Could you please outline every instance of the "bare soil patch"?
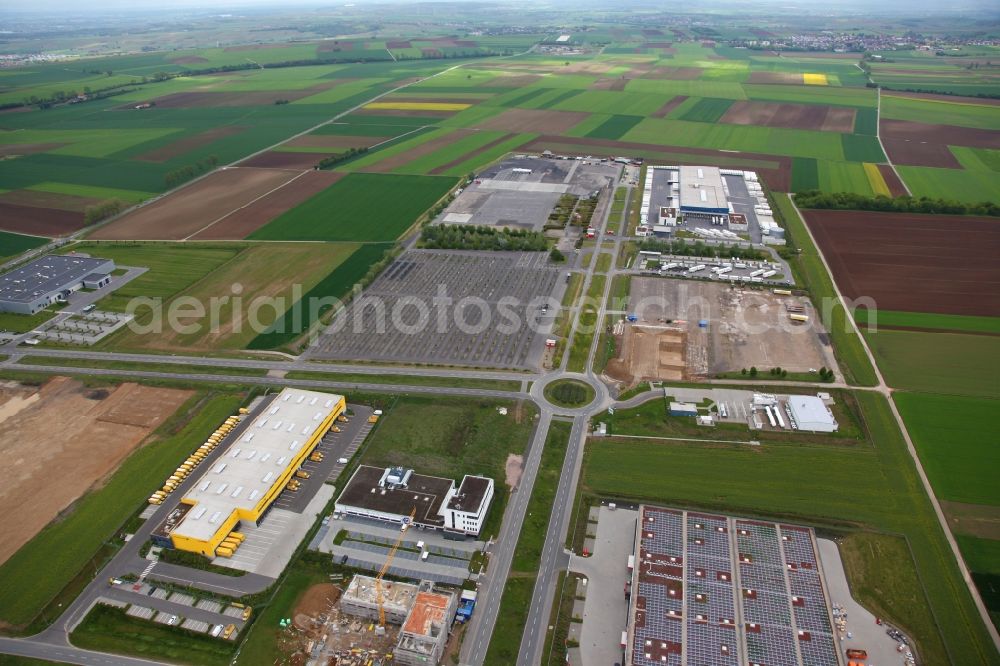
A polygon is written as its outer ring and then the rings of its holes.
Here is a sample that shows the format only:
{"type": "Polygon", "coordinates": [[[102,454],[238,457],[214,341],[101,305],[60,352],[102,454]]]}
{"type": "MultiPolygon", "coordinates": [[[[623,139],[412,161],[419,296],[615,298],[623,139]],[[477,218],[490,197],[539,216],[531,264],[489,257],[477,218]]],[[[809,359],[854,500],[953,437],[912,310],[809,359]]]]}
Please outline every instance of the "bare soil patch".
{"type": "Polygon", "coordinates": [[[180,240],[188,237],[230,212],[247,205],[255,199],[291,180],[296,174],[274,169],[227,168],[216,171],[204,178],[149,205],[139,209],[97,230],[91,237],[100,240],[180,240]]]}
{"type": "Polygon", "coordinates": [[[878,164],[878,169],[890,191],[890,194],[894,197],[902,196],[907,194],[907,190],[893,168],[887,164],[878,164]]]}
{"type": "Polygon", "coordinates": [[[880,125],[880,132],[883,138],[898,139],[906,139],[953,145],[1000,149],[1000,132],[989,130],[954,126],[919,123],[897,120],[883,119],[880,125]]]}
{"type": "Polygon", "coordinates": [[[644,74],[642,78],[658,80],[694,80],[699,78],[703,71],[700,67],[657,67],[644,74]]]}
{"type": "Polygon", "coordinates": [[[942,500],[941,505],[954,532],[987,539],[1000,540],[1000,507],[956,502],[942,500]]]}
{"type": "Polygon", "coordinates": [[[882,137],[882,142],[889,157],[897,165],[926,166],[942,168],[961,169],[961,165],[946,144],[923,141],[915,139],[893,138],[882,137]]]}
{"type": "Polygon", "coordinates": [[[750,101],[738,101],[733,103],[721,119],[724,123],[798,129],[833,131],[843,133],[852,133],[856,114],[855,109],[827,106],[778,103],[750,101]]]}
{"type": "Polygon", "coordinates": [[[828,261],[841,291],[849,298],[872,297],[880,309],[967,315],[1000,316],[1000,266],[996,261],[996,248],[1000,246],[1000,220],[982,217],[811,210],[804,213],[807,222],[828,261]]]}
{"type": "Polygon", "coordinates": [[[0,497],[4,510],[0,516],[0,563],[7,560],[15,551],[80,497],[108,476],[156,428],[192,395],[192,391],[148,387],[130,383],[122,384],[107,391],[95,391],[72,379],[57,376],[39,388],[10,382],[0,385],[0,409],[5,404],[15,404],[17,409],[3,410],[0,431],[0,451],[5,461],[5,480],[0,486],[0,497]]]}
{"type": "Polygon", "coordinates": [[[423,117],[435,119],[440,119],[450,117],[458,111],[436,110],[424,110],[392,109],[376,108],[372,109],[360,108],[352,114],[400,117],[423,117]]]}
{"type": "Polygon", "coordinates": [[[322,52],[350,51],[355,48],[355,42],[351,41],[330,40],[327,40],[320,42],[317,51],[322,52]]]}
{"type": "Polygon", "coordinates": [[[194,64],[208,62],[208,59],[200,56],[183,56],[169,59],[168,61],[175,64],[194,64]]]}
{"type": "Polygon", "coordinates": [[[498,115],[484,121],[477,125],[480,129],[502,130],[510,132],[525,133],[562,134],[587,118],[590,114],[581,112],[523,109],[516,108],[507,110],[498,115]]]}
{"type": "Polygon", "coordinates": [[[517,486],[523,472],[523,456],[510,453],[505,463],[505,483],[509,488],[513,488],[517,486]]]}
{"type": "Polygon", "coordinates": [[[240,126],[227,126],[217,128],[178,140],[161,147],[135,157],[136,160],[157,163],[161,163],[182,155],[220,139],[240,133],[248,128],[240,126]]]}
{"type": "Polygon", "coordinates": [[[30,190],[14,190],[0,194],[0,203],[4,203],[82,213],[87,206],[100,203],[99,199],[89,198],[57,193],[53,193],[30,190]]]}
{"type": "Polygon", "coordinates": [[[667,102],[655,112],[653,113],[651,117],[660,118],[664,118],[672,111],[682,103],[689,98],[685,95],[680,95],[674,97],[667,102]]]}
{"type": "Polygon", "coordinates": [[[295,138],[282,144],[283,147],[329,148],[336,152],[342,149],[370,147],[387,140],[392,137],[348,136],[313,134],[295,138]]]}
{"type": "Polygon", "coordinates": [[[403,153],[391,156],[363,169],[363,171],[384,173],[394,170],[419,158],[435,152],[471,134],[473,130],[459,129],[438,138],[422,143],[403,153]]]}
{"type": "Polygon", "coordinates": [[[258,201],[238,210],[194,236],[195,240],[232,240],[243,239],[281,214],[306,200],[339,180],[345,174],[329,171],[309,171],[258,201]]]}
{"type": "Polygon", "coordinates": [[[752,84],[803,84],[803,79],[801,73],[783,72],[764,72],[756,71],[750,73],[748,82],[752,84]]]}
{"type": "Polygon", "coordinates": [[[922,99],[955,103],[967,103],[979,105],[1000,106],[1000,99],[958,96],[928,93],[902,92],[883,91],[883,95],[902,98],[907,98],[922,99]]]}
{"type": "Polygon", "coordinates": [[[479,148],[464,154],[450,161],[431,170],[430,174],[440,174],[476,156],[489,150],[497,145],[513,138],[516,134],[508,133],[484,145],[479,148]]]}
{"type": "MultiPolygon", "coordinates": [[[[327,155],[322,153],[304,152],[296,152],[272,150],[257,155],[239,163],[239,167],[247,167],[269,169],[281,169],[298,172],[314,168],[319,161],[327,155]]],[[[336,150],[331,150],[330,154],[340,152],[336,150]]]]}
{"type": "Polygon", "coordinates": [[[504,74],[490,82],[491,86],[516,88],[527,87],[537,82],[543,78],[539,75],[535,74],[516,74],[508,75],[504,74]]]}
{"type": "Polygon", "coordinates": [[[394,40],[392,41],[387,41],[386,44],[387,48],[392,49],[407,49],[412,47],[411,41],[406,40],[394,40]]]}
{"type": "Polygon", "coordinates": [[[65,145],[65,143],[51,143],[34,143],[14,144],[0,145],[0,158],[5,157],[29,155],[53,150],[65,145]]]}
{"type": "Polygon", "coordinates": [[[341,589],[331,583],[320,583],[308,588],[301,596],[293,612],[293,620],[298,628],[304,630],[311,628],[311,622],[312,618],[326,613],[330,608],[341,597],[341,589]]]}
{"type": "Polygon", "coordinates": [[[53,237],[66,235],[78,230],[84,226],[83,212],[70,211],[0,202],[0,229],[25,234],[53,237]]]}

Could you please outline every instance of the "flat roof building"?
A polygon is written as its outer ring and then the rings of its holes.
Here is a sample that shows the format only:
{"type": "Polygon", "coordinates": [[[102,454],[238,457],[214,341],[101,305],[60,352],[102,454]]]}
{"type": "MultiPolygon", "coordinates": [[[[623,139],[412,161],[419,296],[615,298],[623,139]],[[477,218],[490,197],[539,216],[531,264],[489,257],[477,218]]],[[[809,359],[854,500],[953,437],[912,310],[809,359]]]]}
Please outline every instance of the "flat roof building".
{"type": "Polygon", "coordinates": [[[213,557],[218,544],[243,521],[257,523],[302,463],[346,407],[345,396],[291,388],[286,388],[246,417],[228,438],[228,445],[211,466],[200,468],[195,485],[180,501],[189,508],[168,532],[174,548],[213,557]]]}
{"type": "Polygon", "coordinates": [[[814,396],[794,395],[788,397],[787,404],[790,414],[793,420],[793,426],[800,430],[823,432],[835,432],[838,428],[838,424],[832,412],[821,398],[814,396]]]}
{"type": "Polygon", "coordinates": [[[382,468],[362,465],[354,473],[336,502],[335,509],[341,513],[402,524],[414,511],[413,524],[427,528],[478,536],[494,495],[494,481],[486,477],[466,475],[457,489],[451,479],[416,474],[413,470],[397,467],[382,468]]]}
{"type": "Polygon", "coordinates": [[[718,168],[712,167],[700,167],[680,166],[680,210],[682,214],[709,215],[727,215],[729,211],[728,201],[723,185],[722,177],[718,168]]]}
{"type": "MultiPolygon", "coordinates": [[[[379,619],[376,578],[359,574],[354,576],[340,599],[340,607],[342,611],[349,614],[374,620],[379,619]]],[[[418,585],[387,580],[382,580],[383,608],[387,622],[400,625],[404,623],[412,608],[418,593],[418,585]]]]}
{"type": "Polygon", "coordinates": [[[65,255],[50,255],[39,258],[0,276],[0,311],[29,315],[37,313],[55,303],[64,301],[74,291],[84,288],[100,288],[110,283],[110,275],[116,268],[113,260],[77,254],[65,255]]]}

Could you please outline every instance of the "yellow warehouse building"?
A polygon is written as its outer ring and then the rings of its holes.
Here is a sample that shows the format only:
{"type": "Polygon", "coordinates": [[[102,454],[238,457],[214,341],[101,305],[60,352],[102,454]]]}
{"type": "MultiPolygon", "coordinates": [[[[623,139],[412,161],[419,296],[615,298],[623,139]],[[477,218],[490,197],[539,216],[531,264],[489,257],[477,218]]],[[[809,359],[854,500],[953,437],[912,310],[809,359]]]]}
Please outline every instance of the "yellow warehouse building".
{"type": "Polygon", "coordinates": [[[180,515],[172,516],[169,538],[175,548],[213,558],[222,543],[241,522],[257,523],[291,478],[346,407],[345,396],[291,388],[286,388],[253,412],[246,427],[241,424],[225,441],[225,449],[211,465],[198,470],[200,476],[195,485],[181,500],[180,515]]]}

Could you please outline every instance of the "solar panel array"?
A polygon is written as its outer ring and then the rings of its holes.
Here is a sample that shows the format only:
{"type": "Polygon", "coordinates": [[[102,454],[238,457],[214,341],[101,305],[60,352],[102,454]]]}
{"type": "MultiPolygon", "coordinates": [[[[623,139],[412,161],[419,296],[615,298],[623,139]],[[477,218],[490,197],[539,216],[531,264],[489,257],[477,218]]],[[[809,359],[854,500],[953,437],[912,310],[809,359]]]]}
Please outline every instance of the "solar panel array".
{"type": "Polygon", "coordinates": [[[637,553],[632,592],[629,663],[638,666],[839,666],[828,606],[811,530],[801,527],[643,506],[637,533],[637,553]]]}
{"type": "Polygon", "coordinates": [[[796,627],[799,633],[803,661],[811,666],[837,666],[835,641],[828,611],[828,604],[818,566],[810,530],[795,526],[781,525],[781,543],[788,570],[788,577],[792,598],[792,609],[796,627]]]}

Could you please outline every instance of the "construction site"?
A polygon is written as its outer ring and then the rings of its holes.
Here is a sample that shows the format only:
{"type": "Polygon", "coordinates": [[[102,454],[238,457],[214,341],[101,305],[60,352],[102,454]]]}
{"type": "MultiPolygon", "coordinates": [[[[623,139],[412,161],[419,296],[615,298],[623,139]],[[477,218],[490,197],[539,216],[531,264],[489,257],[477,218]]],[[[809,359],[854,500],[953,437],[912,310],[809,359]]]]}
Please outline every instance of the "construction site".
{"type": "Polygon", "coordinates": [[[459,593],[436,587],[432,582],[409,583],[385,580],[379,577],[356,575],[344,587],[331,583],[316,584],[304,593],[282,633],[283,652],[288,656],[288,663],[313,663],[334,666],[377,666],[390,663],[417,666],[440,663],[447,649],[452,621],[458,609],[459,593]]]}
{"type": "Polygon", "coordinates": [[[617,354],[607,365],[605,375],[627,387],[643,381],[698,380],[755,367],[762,370],[780,367],[790,372],[813,372],[822,367],[836,367],[829,338],[807,298],[781,289],[770,290],[663,278],[633,278],[627,315],[613,325],[617,354]]]}

